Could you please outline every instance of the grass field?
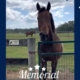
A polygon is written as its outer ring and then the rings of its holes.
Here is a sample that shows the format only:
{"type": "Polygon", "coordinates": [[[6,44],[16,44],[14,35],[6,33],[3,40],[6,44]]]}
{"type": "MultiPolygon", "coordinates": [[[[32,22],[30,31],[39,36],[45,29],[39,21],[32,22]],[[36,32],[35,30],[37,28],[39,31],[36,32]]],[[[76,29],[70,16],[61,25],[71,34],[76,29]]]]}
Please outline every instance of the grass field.
{"type": "MultiPolygon", "coordinates": [[[[20,47],[13,46],[15,47],[8,47],[10,46],[6,47],[6,58],[28,58],[28,51],[27,47],[23,47],[19,46],[20,47]]],[[[70,67],[71,66],[68,66],[70,63],[71,60],[71,65],[72,65],[71,68],[72,73],[73,72],[74,58],[74,56],[68,57],[67,58],[63,56],[60,61],[59,63],[61,63],[57,65],[60,65],[57,67],[62,67],[59,69],[61,69],[66,66],[63,66],[64,64],[64,60],[66,59],[66,63],[65,64],[67,64],[67,68],[68,67],[70,67]]],[[[6,34],[6,39],[24,39],[32,37],[31,36],[27,37],[26,38],[25,34],[6,34]]],[[[74,40],[74,34],[72,33],[67,34],[69,33],[58,33],[58,37],[59,36],[61,40],[74,40]]],[[[74,52],[74,43],[67,43],[63,44],[64,46],[64,52],[74,52]]],[[[14,65],[12,65],[10,69],[10,66],[7,66],[7,70],[12,70],[13,69],[15,71],[20,69],[22,67],[18,66],[14,67],[14,65]]],[[[37,52],[37,48],[39,40],[39,34],[33,35],[34,38],[36,38],[36,50],[37,52]]],[[[38,62],[38,56],[36,52],[36,62],[38,62]]],[[[26,67],[21,66],[24,68],[26,67]]]]}
{"type": "MultiPolygon", "coordinates": [[[[27,47],[23,47],[19,46],[9,47],[10,46],[6,47],[6,58],[26,58],[29,56],[27,55],[28,53],[27,47]]],[[[24,35],[26,34],[7,34],[6,37],[6,39],[25,39],[30,37],[31,36],[27,37],[24,35]]],[[[61,40],[74,40],[74,34],[72,33],[69,34],[69,37],[67,33],[60,33],[57,35],[59,35],[61,40]]],[[[72,43],[67,43],[69,44],[65,43],[64,46],[64,52],[74,52],[74,44],[72,43]]],[[[36,38],[36,52],[37,50],[38,43],[40,39],[39,40],[39,35],[37,34],[32,37],[36,38]]]]}

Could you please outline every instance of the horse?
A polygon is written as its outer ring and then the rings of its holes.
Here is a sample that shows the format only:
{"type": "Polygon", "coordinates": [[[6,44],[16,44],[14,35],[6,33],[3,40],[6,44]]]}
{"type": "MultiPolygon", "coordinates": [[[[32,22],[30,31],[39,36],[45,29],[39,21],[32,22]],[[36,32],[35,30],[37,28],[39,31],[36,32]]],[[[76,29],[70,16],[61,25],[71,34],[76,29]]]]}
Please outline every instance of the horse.
{"type": "Polygon", "coordinates": [[[31,35],[32,38],[33,34],[35,34],[35,31],[32,31],[28,32],[25,33],[27,38],[28,35],[31,35]]]}
{"type": "MultiPolygon", "coordinates": [[[[39,31],[40,33],[39,32],[40,40],[40,41],[44,41],[42,42],[48,41],[46,42],[51,41],[60,41],[60,39],[57,34],[56,31],[53,17],[50,11],[51,7],[51,3],[49,2],[48,1],[47,7],[43,7],[45,6],[41,7],[39,3],[37,2],[36,6],[37,12],[38,10],[37,17],[39,31]]],[[[55,43],[57,44],[51,43],[52,44],[46,43],[47,44],[43,43],[41,44],[40,45],[40,52],[38,53],[46,53],[44,54],[49,53],[54,53],[55,54],[59,52],[62,53],[63,51],[63,44],[61,43],[55,43]]],[[[47,73],[47,66],[47,61],[51,61],[51,66],[52,70],[51,68],[51,73],[55,73],[56,71],[57,66],[58,62],[59,58],[60,60],[61,55],[58,55],[54,56],[41,56],[41,62],[40,60],[41,64],[41,67],[45,67],[46,69],[45,71],[43,71],[44,74],[47,73]]],[[[43,80],[44,80],[48,79],[46,77],[48,76],[44,77],[43,76],[43,80]]],[[[56,80],[56,78],[51,79],[54,80],[56,80]]],[[[54,77],[54,74],[53,75],[54,77]]]]}

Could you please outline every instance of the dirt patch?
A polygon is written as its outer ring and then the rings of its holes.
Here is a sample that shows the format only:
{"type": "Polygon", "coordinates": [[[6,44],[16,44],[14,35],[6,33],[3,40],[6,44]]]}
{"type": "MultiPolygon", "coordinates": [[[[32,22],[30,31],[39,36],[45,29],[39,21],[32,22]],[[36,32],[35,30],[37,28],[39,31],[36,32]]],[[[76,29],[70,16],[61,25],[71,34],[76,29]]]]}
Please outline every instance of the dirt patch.
{"type": "Polygon", "coordinates": [[[74,80],[74,73],[72,73],[68,70],[66,69],[64,72],[60,72],[59,75],[59,79],[56,80],[74,80]]]}
{"type": "Polygon", "coordinates": [[[19,73],[17,72],[10,71],[6,71],[6,79],[19,79],[19,73]]]}

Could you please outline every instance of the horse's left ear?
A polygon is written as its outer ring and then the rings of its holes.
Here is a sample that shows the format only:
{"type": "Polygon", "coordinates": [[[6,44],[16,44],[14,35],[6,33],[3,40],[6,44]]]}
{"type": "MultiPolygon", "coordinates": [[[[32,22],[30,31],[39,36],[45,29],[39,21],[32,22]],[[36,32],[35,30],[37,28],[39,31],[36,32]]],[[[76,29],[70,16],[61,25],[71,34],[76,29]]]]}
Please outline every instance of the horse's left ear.
{"type": "Polygon", "coordinates": [[[47,10],[49,11],[51,7],[51,5],[49,1],[47,5],[47,10]]]}

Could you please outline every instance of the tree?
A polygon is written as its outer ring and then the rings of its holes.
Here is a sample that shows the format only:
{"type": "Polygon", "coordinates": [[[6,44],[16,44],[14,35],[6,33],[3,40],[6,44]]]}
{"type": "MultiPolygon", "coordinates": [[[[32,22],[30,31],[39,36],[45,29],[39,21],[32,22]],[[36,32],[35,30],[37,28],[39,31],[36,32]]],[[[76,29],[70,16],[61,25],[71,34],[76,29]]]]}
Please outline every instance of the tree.
{"type": "Polygon", "coordinates": [[[74,31],[74,21],[69,21],[65,23],[58,26],[56,30],[59,31],[74,31]]]}

